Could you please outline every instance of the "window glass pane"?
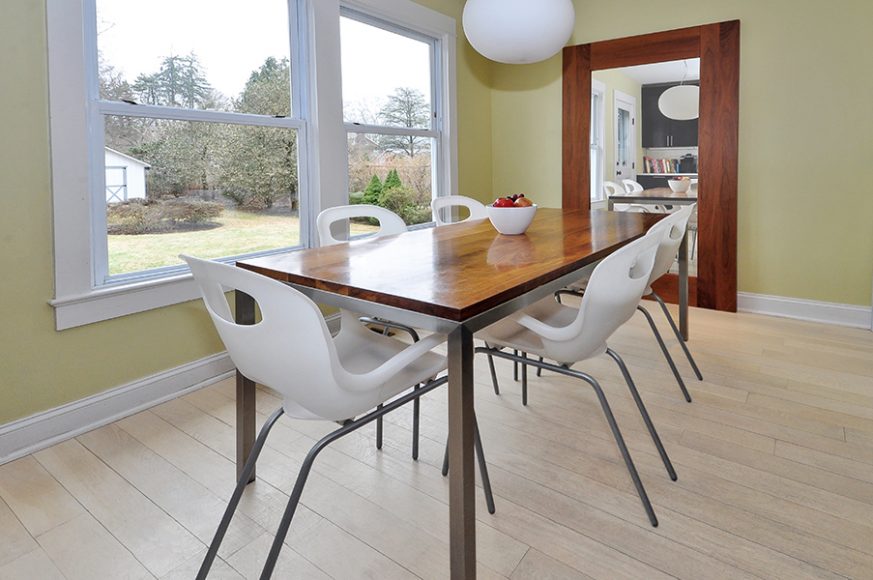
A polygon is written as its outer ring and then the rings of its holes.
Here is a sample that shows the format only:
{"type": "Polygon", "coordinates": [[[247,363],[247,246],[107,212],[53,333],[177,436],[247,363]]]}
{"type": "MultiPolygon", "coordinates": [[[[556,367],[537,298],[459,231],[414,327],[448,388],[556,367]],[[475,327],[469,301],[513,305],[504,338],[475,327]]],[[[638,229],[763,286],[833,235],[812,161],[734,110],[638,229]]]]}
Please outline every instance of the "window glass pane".
{"type": "Polygon", "coordinates": [[[287,0],[260,0],[255,7],[243,9],[237,0],[154,0],[144,3],[127,0],[97,0],[97,39],[100,76],[100,97],[111,100],[129,100],[139,103],[199,109],[235,110],[272,115],[290,115],[290,85],[287,72],[290,55],[288,4],[287,0]],[[263,85],[267,76],[275,84],[268,90],[261,86],[256,95],[251,95],[253,83],[263,85]]]}
{"type": "Polygon", "coordinates": [[[364,203],[382,206],[400,215],[408,225],[431,222],[432,176],[432,140],[428,138],[412,137],[400,137],[387,135],[348,133],[350,203],[364,203]]]}
{"type": "Polygon", "coordinates": [[[433,107],[431,93],[431,47],[429,43],[393,32],[346,17],[341,17],[342,62],[344,117],[346,122],[428,129],[432,126],[433,107]]]}
{"type": "Polygon", "coordinates": [[[107,115],[105,119],[105,175],[110,276],[180,264],[177,254],[186,253],[205,258],[229,257],[260,251],[299,245],[297,135],[293,129],[137,118],[107,115]]]}

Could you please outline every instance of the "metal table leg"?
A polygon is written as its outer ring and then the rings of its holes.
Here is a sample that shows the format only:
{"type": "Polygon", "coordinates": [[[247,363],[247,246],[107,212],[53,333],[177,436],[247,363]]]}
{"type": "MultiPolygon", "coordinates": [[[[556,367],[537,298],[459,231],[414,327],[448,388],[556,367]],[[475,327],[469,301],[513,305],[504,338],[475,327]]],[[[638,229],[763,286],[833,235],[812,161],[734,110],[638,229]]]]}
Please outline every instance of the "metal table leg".
{"type": "Polygon", "coordinates": [[[465,326],[459,326],[448,335],[449,397],[448,401],[449,445],[449,459],[450,561],[451,579],[476,579],[475,509],[474,436],[475,431],[473,373],[473,333],[465,326]]]}
{"type": "Polygon", "coordinates": [[[679,248],[678,260],[679,270],[679,323],[681,335],[686,342],[689,338],[688,313],[689,303],[689,274],[688,239],[688,232],[686,231],[679,248]]]}
{"type": "MultiPolygon", "coordinates": [[[[237,371],[236,376],[236,423],[237,427],[236,446],[237,479],[241,477],[247,459],[254,444],[256,431],[255,382],[250,380],[237,371]]],[[[255,320],[255,301],[248,295],[239,291],[235,291],[235,321],[240,324],[253,324],[255,320]]],[[[256,475],[253,468],[249,482],[255,481],[256,475]]]]}

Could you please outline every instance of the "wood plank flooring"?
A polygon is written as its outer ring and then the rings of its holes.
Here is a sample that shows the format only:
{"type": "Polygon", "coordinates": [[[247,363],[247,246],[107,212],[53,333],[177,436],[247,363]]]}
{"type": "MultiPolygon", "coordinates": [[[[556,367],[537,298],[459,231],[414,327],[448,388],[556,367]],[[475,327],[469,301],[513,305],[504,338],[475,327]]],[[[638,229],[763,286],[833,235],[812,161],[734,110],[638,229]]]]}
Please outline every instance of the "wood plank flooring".
{"type": "MultiPolygon", "coordinates": [[[[498,509],[489,516],[478,492],[478,569],[480,578],[540,579],[777,578],[873,578],[873,332],[743,314],[728,314],[694,309],[691,347],[706,380],[696,381],[675,340],[668,343],[695,401],[686,404],[641,316],[618,331],[610,345],[624,356],[676,467],[680,480],[670,482],[617,369],[607,356],[576,366],[601,379],[661,523],[650,528],[592,391],[572,378],[530,375],[530,406],[522,407],[510,364],[497,360],[502,395],[494,396],[485,360],[476,360],[477,410],[498,509]]],[[[234,387],[225,381],[0,467],[0,580],[138,578],[189,579],[194,577],[234,485],[234,387]]],[[[386,418],[384,449],[374,449],[372,427],[330,446],[317,460],[274,577],[310,579],[393,578],[448,578],[448,484],[439,472],[446,436],[446,390],[438,390],[423,400],[421,458],[415,463],[410,458],[411,408],[386,418]]],[[[334,425],[281,419],[259,461],[258,481],[249,487],[223,545],[211,578],[257,578],[303,455],[334,425]]],[[[273,393],[258,389],[259,422],[281,403],[273,393]]],[[[666,322],[654,313],[666,337],[666,322]]]]}

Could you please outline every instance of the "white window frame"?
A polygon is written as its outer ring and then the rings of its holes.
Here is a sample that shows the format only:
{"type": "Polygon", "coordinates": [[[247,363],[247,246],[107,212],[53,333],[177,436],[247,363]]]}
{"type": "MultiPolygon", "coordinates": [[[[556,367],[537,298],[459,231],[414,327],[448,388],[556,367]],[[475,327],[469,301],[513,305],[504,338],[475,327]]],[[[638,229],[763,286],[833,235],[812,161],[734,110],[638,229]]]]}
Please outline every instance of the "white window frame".
{"type": "MultiPolygon", "coordinates": [[[[412,137],[423,137],[431,140],[435,143],[431,148],[431,185],[432,197],[448,195],[446,183],[451,183],[451,167],[443,167],[446,156],[446,147],[452,146],[443,139],[443,128],[447,125],[443,112],[445,108],[443,101],[445,97],[442,88],[445,81],[442,44],[446,41],[443,37],[412,29],[407,25],[399,25],[375,16],[369,11],[364,11],[351,7],[349,2],[344,2],[341,8],[342,16],[379,29],[428,44],[430,48],[429,64],[431,68],[431,93],[429,97],[432,112],[428,128],[412,128],[349,122],[344,123],[347,135],[358,134],[394,135],[412,137]]],[[[414,228],[426,227],[434,224],[432,220],[426,223],[410,226],[414,228]]]]}
{"type": "MultiPolygon", "coordinates": [[[[47,0],[47,22],[54,243],[55,298],[49,302],[55,309],[57,331],[196,299],[200,296],[187,270],[175,269],[163,277],[124,280],[113,285],[95,284],[95,231],[105,233],[105,197],[102,161],[88,151],[94,132],[89,92],[96,85],[96,59],[90,58],[96,33],[88,28],[87,0],[47,0]],[[104,198],[101,205],[93,194],[95,182],[104,198]]],[[[298,10],[289,10],[292,44],[292,98],[295,118],[283,120],[298,131],[300,205],[309,209],[301,213],[301,245],[314,246],[315,216],[324,208],[348,203],[348,157],[341,96],[340,5],[421,34],[439,38],[442,58],[442,150],[447,153],[438,165],[446,196],[457,190],[457,157],[455,75],[455,20],[408,0],[300,0],[298,10]]],[[[101,110],[143,116],[139,105],[102,104],[101,110]]],[[[204,119],[219,120],[221,111],[200,111],[204,119]]],[[[169,118],[175,118],[172,110],[162,111],[169,118]]]]}
{"type": "Polygon", "coordinates": [[[592,137],[589,150],[597,152],[598,166],[591,165],[590,171],[593,178],[591,181],[596,185],[590,193],[590,199],[592,203],[602,202],[606,200],[603,187],[605,168],[605,107],[606,85],[602,82],[592,78],[592,104],[594,104],[595,96],[599,98],[597,107],[592,106],[591,115],[591,129],[592,137]]]}

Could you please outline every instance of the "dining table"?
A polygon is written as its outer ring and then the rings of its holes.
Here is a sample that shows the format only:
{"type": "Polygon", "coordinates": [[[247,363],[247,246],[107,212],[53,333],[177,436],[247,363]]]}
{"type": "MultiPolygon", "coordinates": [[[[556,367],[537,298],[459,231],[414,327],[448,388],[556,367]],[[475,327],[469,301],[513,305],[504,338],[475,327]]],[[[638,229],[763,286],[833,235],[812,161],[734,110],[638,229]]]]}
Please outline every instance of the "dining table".
{"type": "MultiPolygon", "coordinates": [[[[240,260],[236,266],[287,283],[317,303],[391,321],[446,336],[448,365],[449,543],[451,579],[473,579],[476,575],[474,436],[474,333],[548,296],[589,273],[607,255],[645,234],[663,215],[637,213],[539,208],[528,230],[522,235],[500,235],[487,220],[468,220],[461,223],[321,247],[240,260]]],[[[255,383],[237,372],[237,465],[239,473],[255,440],[255,383]]],[[[242,324],[254,323],[256,308],[252,298],[238,291],[235,297],[235,319],[242,324]]]]}
{"type": "MultiPolygon", "coordinates": [[[[691,187],[685,192],[676,192],[667,187],[645,189],[637,192],[612,194],[607,197],[607,209],[613,212],[615,204],[630,204],[663,205],[667,206],[676,205],[687,205],[699,202],[696,186],[692,192],[691,187]]],[[[681,307],[682,303],[687,305],[689,288],[688,283],[687,235],[680,246],[678,263],[679,271],[679,286],[678,290],[680,306],[679,317],[679,325],[680,333],[686,342],[689,337],[688,307],[681,307]]]]}

